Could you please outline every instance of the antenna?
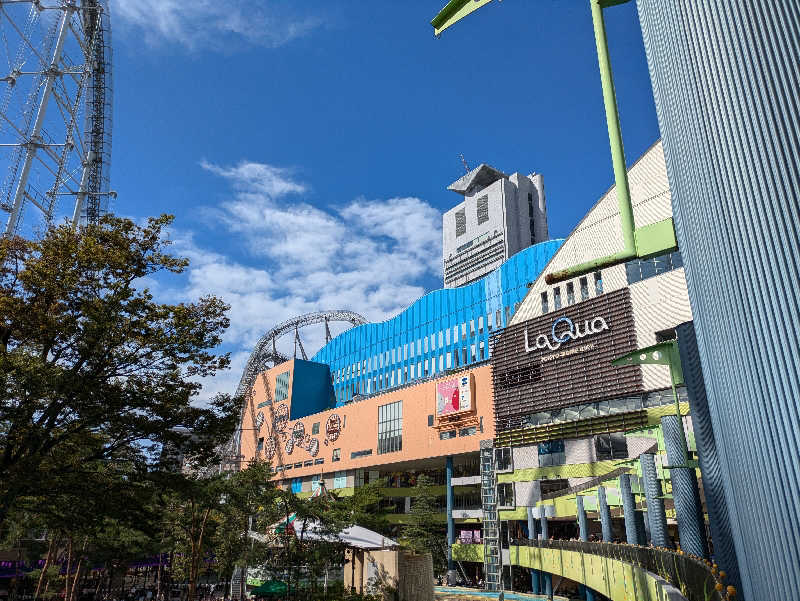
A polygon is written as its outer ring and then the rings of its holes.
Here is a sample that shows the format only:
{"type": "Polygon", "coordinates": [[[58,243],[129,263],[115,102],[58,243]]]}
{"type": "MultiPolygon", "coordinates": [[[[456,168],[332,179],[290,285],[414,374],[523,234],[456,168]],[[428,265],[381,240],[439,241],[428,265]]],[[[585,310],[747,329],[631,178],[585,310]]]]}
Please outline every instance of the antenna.
{"type": "Polygon", "coordinates": [[[463,153],[460,153],[460,158],[466,173],[470,173],[470,168],[464,157],[463,153]]]}

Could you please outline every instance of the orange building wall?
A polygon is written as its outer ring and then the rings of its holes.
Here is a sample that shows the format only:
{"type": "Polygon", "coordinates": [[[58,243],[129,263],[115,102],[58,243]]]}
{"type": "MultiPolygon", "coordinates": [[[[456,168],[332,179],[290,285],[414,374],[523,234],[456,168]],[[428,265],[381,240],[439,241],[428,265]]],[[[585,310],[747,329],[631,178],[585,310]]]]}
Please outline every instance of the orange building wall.
{"type": "Polygon", "coordinates": [[[324,464],[292,469],[288,474],[277,473],[278,478],[292,478],[337,471],[379,466],[395,463],[479,451],[479,440],[494,438],[494,429],[491,366],[484,365],[392,391],[296,420],[279,421],[274,428],[275,417],[285,410],[291,417],[291,393],[294,368],[291,360],[259,375],[253,389],[253,394],[244,413],[241,452],[246,463],[255,457],[258,437],[264,437],[267,451],[270,435],[276,442],[276,450],[271,458],[267,452],[258,453],[261,459],[270,460],[273,466],[288,465],[323,458],[324,464]],[[466,374],[472,374],[472,412],[434,420],[434,427],[428,426],[428,416],[436,413],[436,384],[441,381],[458,378],[466,374]],[[402,400],[402,451],[377,454],[378,427],[378,406],[402,400]],[[290,373],[289,399],[258,409],[258,404],[274,397],[276,376],[288,369],[290,373]],[[484,427],[473,435],[440,440],[439,431],[479,426],[481,416],[484,427]],[[338,415],[342,425],[338,438],[326,434],[326,426],[331,415],[338,415]],[[292,452],[287,454],[287,441],[298,423],[302,424],[305,434],[299,445],[288,444],[292,452]],[[260,411],[265,414],[260,430],[255,431],[253,421],[260,411]],[[372,455],[352,459],[350,453],[372,449],[372,455]],[[332,462],[333,449],[340,449],[340,461],[332,462]],[[319,434],[311,435],[313,423],[319,423],[319,434]],[[318,448],[316,456],[311,456],[316,444],[318,448]]]}

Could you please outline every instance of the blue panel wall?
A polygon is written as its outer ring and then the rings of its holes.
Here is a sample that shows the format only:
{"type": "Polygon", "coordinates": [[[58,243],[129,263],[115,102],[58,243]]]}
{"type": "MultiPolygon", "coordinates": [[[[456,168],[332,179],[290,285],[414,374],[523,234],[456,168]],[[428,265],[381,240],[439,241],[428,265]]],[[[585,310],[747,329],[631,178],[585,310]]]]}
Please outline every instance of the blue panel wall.
{"type": "Polygon", "coordinates": [[[316,354],[311,360],[329,365],[333,374],[337,406],[349,402],[357,394],[365,395],[396,387],[420,378],[434,375],[442,371],[487,360],[489,356],[488,338],[503,328],[528,291],[527,285],[537,278],[563,242],[560,238],[538,244],[517,253],[497,269],[480,280],[460,288],[436,290],[422,297],[394,318],[383,322],[367,324],[350,329],[336,337],[316,354]]]}
{"type": "Polygon", "coordinates": [[[333,395],[329,366],[325,364],[295,359],[292,380],[291,412],[290,419],[299,419],[327,409],[331,406],[333,395]]]}
{"type": "Polygon", "coordinates": [[[800,4],[795,0],[768,0],[687,2],[637,0],[667,165],[678,242],[682,252],[713,431],[743,588],[747,601],[797,599],[800,589],[800,346],[800,54],[800,4]]]}

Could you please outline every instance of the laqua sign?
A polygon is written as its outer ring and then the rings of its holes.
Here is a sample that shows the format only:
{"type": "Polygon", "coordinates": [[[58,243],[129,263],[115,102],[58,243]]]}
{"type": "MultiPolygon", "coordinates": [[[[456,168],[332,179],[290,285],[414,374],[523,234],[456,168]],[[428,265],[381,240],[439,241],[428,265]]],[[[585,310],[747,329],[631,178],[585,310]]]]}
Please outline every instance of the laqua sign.
{"type": "Polygon", "coordinates": [[[551,326],[550,338],[545,334],[538,334],[533,345],[529,344],[529,336],[527,327],[524,332],[525,351],[530,352],[540,350],[547,350],[554,351],[560,348],[562,344],[589,336],[598,334],[610,328],[603,317],[596,316],[585,320],[582,327],[580,322],[574,322],[569,317],[563,316],[556,319],[551,326]]]}
{"type": "Polygon", "coordinates": [[[496,426],[498,431],[523,427],[529,414],[635,394],[642,390],[642,376],[640,367],[619,368],[612,365],[613,359],[636,349],[637,341],[629,288],[609,292],[528,321],[508,326],[491,339],[491,356],[496,426]]]}

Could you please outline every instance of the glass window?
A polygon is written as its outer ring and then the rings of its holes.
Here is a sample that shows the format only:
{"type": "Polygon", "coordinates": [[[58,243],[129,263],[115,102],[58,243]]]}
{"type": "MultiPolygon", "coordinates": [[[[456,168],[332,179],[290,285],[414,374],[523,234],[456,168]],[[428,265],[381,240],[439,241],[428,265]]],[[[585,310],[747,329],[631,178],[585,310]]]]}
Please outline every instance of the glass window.
{"type": "Polygon", "coordinates": [[[575,303],[575,299],[574,286],[572,282],[568,282],[566,286],[567,300],[567,305],[571,305],[575,303]]]}
{"type": "Polygon", "coordinates": [[[262,451],[264,446],[264,438],[262,437],[258,439],[257,446],[257,451],[262,451]]]}
{"type": "Polygon", "coordinates": [[[586,276],[579,279],[581,299],[582,301],[588,299],[589,295],[588,282],[586,276]]]}
{"type": "Polygon", "coordinates": [[[499,472],[512,471],[512,461],[511,448],[495,448],[495,456],[496,470],[499,472]]]}
{"type": "Polygon", "coordinates": [[[320,422],[314,422],[312,426],[312,435],[316,435],[319,434],[320,422]]]}
{"type": "Polygon", "coordinates": [[[324,458],[317,458],[319,459],[315,459],[314,462],[315,465],[319,465],[324,464],[324,458]]]}
{"type": "Polygon", "coordinates": [[[513,483],[498,483],[497,487],[498,495],[498,507],[515,507],[514,498],[514,490],[513,483]]]}
{"type": "Polygon", "coordinates": [[[472,427],[464,428],[460,429],[458,435],[461,436],[468,436],[476,434],[477,430],[476,426],[470,426],[472,427]]]}
{"type": "Polygon", "coordinates": [[[614,432],[616,433],[602,434],[595,436],[595,448],[598,461],[603,460],[626,459],[628,455],[627,444],[627,440],[624,434],[620,432],[614,432]]]}
{"type": "Polygon", "coordinates": [[[545,314],[549,312],[549,308],[548,295],[546,291],[541,293],[541,300],[542,314],[545,314]]]}
{"type": "Polygon", "coordinates": [[[602,272],[598,271],[594,273],[595,293],[596,295],[600,295],[603,293],[603,289],[602,272]]]}
{"type": "Polygon", "coordinates": [[[441,440],[445,440],[455,438],[457,433],[455,429],[450,431],[444,431],[440,432],[440,438],[441,440]]]}
{"type": "Polygon", "coordinates": [[[276,379],[275,398],[276,402],[284,401],[288,398],[289,384],[289,377],[290,373],[291,372],[287,371],[277,375],[276,379]]]}
{"type": "Polygon", "coordinates": [[[466,234],[466,218],[464,209],[461,209],[455,212],[455,223],[456,237],[466,234]]]}
{"type": "Polygon", "coordinates": [[[501,316],[501,310],[498,309],[496,312],[496,325],[497,329],[502,327],[501,316]]]}
{"type": "Polygon", "coordinates": [[[561,300],[561,296],[560,287],[555,287],[553,291],[554,306],[554,310],[556,310],[560,309],[562,305],[561,300]]]}
{"type": "Polygon", "coordinates": [[[332,456],[332,462],[340,461],[341,457],[341,449],[339,448],[335,448],[337,449],[333,449],[332,456]]]}
{"type": "Polygon", "coordinates": [[[402,449],[402,401],[397,401],[385,405],[379,406],[378,421],[378,454],[401,451],[402,449]]]}
{"type": "Polygon", "coordinates": [[[489,220],[488,196],[484,196],[479,198],[477,202],[477,221],[478,225],[479,225],[489,220]]]}

